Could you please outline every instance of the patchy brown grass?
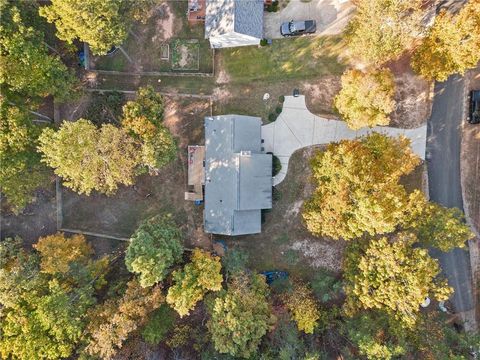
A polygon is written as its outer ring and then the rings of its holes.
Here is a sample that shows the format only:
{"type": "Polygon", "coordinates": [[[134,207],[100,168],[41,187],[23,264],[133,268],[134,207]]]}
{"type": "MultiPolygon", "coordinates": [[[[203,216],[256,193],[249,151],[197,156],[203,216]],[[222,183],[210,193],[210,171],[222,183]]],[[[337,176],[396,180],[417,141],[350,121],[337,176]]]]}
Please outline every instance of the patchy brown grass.
{"type": "Polygon", "coordinates": [[[433,83],[425,80],[414,73],[410,66],[411,54],[407,53],[398,59],[387,64],[387,67],[394,73],[396,89],[395,93],[396,109],[391,115],[391,121],[390,126],[405,128],[414,128],[423,125],[430,117],[432,105],[432,95],[433,83]]]}

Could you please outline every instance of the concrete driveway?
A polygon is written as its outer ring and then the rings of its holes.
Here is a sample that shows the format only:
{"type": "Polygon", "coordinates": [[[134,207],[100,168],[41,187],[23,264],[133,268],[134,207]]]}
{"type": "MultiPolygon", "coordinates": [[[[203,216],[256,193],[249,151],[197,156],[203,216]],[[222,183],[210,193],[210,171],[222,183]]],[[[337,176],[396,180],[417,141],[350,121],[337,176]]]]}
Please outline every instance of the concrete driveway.
{"type": "Polygon", "coordinates": [[[317,34],[326,35],[333,35],[341,33],[347,24],[351,17],[355,8],[351,1],[347,0],[313,0],[309,2],[303,2],[299,0],[291,0],[287,6],[279,12],[274,13],[264,12],[264,36],[269,39],[282,38],[280,34],[280,27],[281,23],[292,20],[316,20],[317,26],[317,34]]]}
{"type": "Polygon", "coordinates": [[[392,136],[403,135],[410,138],[413,151],[421,158],[425,158],[426,137],[427,129],[426,125],[413,129],[404,129],[385,127],[364,128],[357,131],[349,129],[344,121],[336,120],[330,120],[314,115],[307,109],[304,95],[296,97],[290,96],[286,96],[282,112],[275,122],[262,126],[262,138],[264,141],[264,147],[266,152],[271,152],[278,157],[281,163],[282,167],[281,171],[274,177],[274,185],[279,184],[285,177],[287,173],[290,156],[297,150],[301,148],[319,144],[327,144],[333,142],[337,142],[344,139],[353,139],[374,132],[383,133],[392,136]]]}

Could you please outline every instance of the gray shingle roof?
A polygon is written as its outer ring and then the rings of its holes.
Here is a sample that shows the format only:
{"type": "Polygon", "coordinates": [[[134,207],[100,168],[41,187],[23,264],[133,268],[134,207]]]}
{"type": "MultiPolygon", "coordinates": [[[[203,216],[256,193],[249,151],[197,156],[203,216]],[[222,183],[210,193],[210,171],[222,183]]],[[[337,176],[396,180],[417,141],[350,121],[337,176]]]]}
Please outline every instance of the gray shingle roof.
{"type": "Polygon", "coordinates": [[[207,0],[206,8],[205,29],[205,37],[208,38],[234,32],[259,38],[263,38],[263,0],[207,0]]]}
{"type": "Polygon", "coordinates": [[[261,232],[261,209],[272,208],[272,155],[261,153],[261,122],[259,118],[237,115],[205,117],[205,141],[206,145],[204,227],[206,232],[227,235],[240,235],[261,232]]]}

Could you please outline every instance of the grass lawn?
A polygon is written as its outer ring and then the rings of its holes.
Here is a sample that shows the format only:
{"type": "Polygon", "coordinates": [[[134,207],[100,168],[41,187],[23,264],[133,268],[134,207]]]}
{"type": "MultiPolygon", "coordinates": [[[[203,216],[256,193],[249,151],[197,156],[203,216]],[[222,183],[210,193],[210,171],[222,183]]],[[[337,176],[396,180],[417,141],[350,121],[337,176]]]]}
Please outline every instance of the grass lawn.
{"type": "Polygon", "coordinates": [[[257,47],[253,46],[218,50],[221,59],[221,63],[230,77],[232,82],[241,82],[246,83],[257,80],[272,81],[303,78],[334,74],[340,75],[345,70],[345,64],[339,62],[338,57],[344,49],[344,43],[339,35],[328,37],[304,37],[274,40],[271,46],[257,47]]]}
{"type": "Polygon", "coordinates": [[[132,76],[96,74],[96,89],[126,90],[131,91],[136,91],[140,86],[152,85],[157,91],[162,92],[182,93],[202,95],[211,95],[213,89],[215,85],[215,80],[211,77],[198,77],[176,76],[132,76]]]}

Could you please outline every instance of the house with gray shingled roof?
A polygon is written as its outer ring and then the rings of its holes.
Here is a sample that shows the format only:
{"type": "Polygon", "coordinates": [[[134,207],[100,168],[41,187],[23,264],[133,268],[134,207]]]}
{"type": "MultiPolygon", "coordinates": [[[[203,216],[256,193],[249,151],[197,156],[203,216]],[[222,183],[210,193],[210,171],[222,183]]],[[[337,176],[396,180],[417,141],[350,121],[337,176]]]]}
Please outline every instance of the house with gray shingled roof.
{"type": "Polygon", "coordinates": [[[238,115],[224,115],[205,118],[205,171],[204,228],[205,232],[232,236],[259,233],[261,232],[261,209],[272,209],[272,155],[264,153],[262,148],[261,131],[261,118],[238,115]]]}
{"type": "Polygon", "coordinates": [[[209,39],[212,48],[220,48],[253,45],[258,45],[263,37],[263,18],[264,4],[263,0],[206,0],[205,30],[205,38],[209,39]]]}

